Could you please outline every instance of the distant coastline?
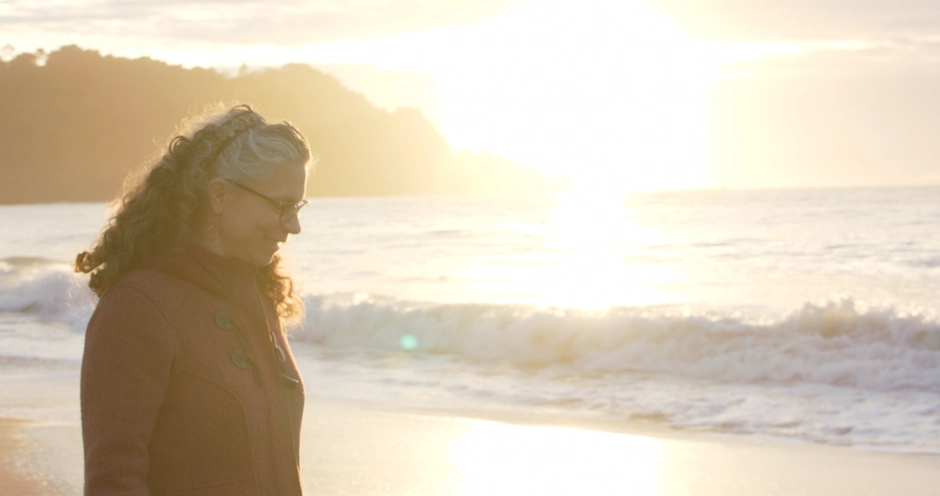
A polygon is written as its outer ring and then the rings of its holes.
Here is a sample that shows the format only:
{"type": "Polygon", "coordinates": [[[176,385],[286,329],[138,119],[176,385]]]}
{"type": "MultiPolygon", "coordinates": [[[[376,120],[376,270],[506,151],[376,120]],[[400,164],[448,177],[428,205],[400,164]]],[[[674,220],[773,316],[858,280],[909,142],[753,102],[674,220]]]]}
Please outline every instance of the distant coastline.
{"type": "Polygon", "coordinates": [[[69,45],[52,53],[22,53],[8,62],[0,62],[0,98],[4,108],[0,121],[0,204],[70,201],[107,201],[119,195],[126,173],[156,161],[175,130],[173,125],[215,104],[249,103],[273,120],[288,119],[305,133],[319,159],[307,191],[312,196],[333,196],[500,193],[562,190],[564,182],[487,152],[454,151],[419,109],[399,108],[391,112],[374,107],[363,96],[346,89],[337,78],[298,63],[259,72],[244,71],[231,78],[206,68],[185,69],[147,58],[129,59],[108,56],[69,45]]]}

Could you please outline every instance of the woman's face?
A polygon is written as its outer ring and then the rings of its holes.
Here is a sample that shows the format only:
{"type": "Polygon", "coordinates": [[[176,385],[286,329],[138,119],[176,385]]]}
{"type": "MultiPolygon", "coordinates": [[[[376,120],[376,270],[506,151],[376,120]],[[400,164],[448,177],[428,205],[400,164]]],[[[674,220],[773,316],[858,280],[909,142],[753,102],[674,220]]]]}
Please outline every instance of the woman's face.
{"type": "MultiPolygon", "coordinates": [[[[279,248],[279,244],[287,241],[288,235],[301,233],[300,219],[295,215],[284,218],[282,224],[278,207],[261,196],[227,182],[224,196],[221,200],[221,209],[216,222],[218,230],[218,240],[216,244],[219,254],[259,266],[269,265],[279,248]]],[[[306,168],[300,165],[276,166],[273,175],[265,181],[239,180],[240,185],[283,204],[294,204],[305,199],[306,179],[306,168]]]]}

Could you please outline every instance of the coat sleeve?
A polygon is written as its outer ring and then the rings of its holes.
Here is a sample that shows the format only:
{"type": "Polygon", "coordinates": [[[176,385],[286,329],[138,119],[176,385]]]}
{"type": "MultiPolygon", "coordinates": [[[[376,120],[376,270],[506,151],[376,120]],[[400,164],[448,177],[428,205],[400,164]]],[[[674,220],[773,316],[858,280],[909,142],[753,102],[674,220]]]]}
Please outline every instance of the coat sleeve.
{"type": "Polygon", "coordinates": [[[135,288],[117,287],[111,289],[102,297],[87,328],[81,374],[81,408],[85,463],[85,495],[149,495],[147,482],[149,467],[148,447],[167,388],[173,359],[178,350],[171,330],[163,313],[148,296],[135,288]]]}

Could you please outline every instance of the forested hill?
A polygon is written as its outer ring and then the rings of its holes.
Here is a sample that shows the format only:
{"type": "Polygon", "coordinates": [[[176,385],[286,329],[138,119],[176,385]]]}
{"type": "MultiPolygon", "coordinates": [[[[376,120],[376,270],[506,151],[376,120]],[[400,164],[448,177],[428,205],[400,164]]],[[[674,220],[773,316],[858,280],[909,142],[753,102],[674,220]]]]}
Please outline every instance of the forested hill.
{"type": "Polygon", "coordinates": [[[510,162],[484,154],[453,153],[445,140],[419,110],[402,108],[390,113],[372,106],[364,97],[345,88],[337,79],[303,64],[228,77],[206,68],[187,69],[146,58],[132,60],[112,57],[70,46],[48,54],[42,64],[34,54],[22,54],[0,67],[0,204],[63,201],[106,201],[118,195],[127,172],[157,160],[179,123],[215,103],[249,103],[272,121],[289,120],[306,135],[320,159],[307,189],[311,196],[497,192],[527,188],[549,188],[551,181],[510,162]]]}

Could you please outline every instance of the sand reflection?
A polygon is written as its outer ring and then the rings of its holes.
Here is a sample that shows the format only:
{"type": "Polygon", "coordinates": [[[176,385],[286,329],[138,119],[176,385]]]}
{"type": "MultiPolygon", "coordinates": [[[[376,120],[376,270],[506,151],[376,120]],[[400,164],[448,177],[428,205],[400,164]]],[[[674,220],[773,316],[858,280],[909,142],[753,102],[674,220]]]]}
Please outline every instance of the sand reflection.
{"type": "Polygon", "coordinates": [[[452,455],[457,471],[457,488],[454,494],[463,496],[480,495],[494,496],[527,494],[554,495],[588,494],[592,495],[627,494],[634,496],[654,495],[660,491],[662,455],[659,442],[650,438],[569,428],[520,426],[481,422],[472,424],[463,438],[453,444],[452,455]]]}

